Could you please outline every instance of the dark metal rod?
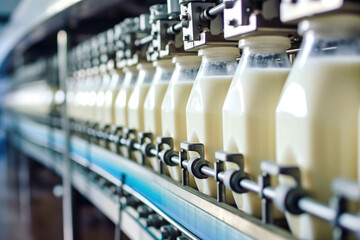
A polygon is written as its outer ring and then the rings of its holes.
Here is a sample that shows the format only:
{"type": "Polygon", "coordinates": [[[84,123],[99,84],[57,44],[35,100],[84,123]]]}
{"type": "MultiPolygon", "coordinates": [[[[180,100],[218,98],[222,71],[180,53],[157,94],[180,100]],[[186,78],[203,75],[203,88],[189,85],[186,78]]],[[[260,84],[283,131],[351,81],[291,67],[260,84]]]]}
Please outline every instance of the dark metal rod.
{"type": "Polygon", "coordinates": [[[148,35],[150,36],[147,36],[141,39],[136,40],[135,42],[135,46],[141,46],[151,42],[153,40],[153,36],[152,35],[148,35]]]}
{"type": "Polygon", "coordinates": [[[212,16],[215,16],[221,13],[222,13],[225,8],[225,3],[221,3],[208,10],[208,14],[212,16]]]}

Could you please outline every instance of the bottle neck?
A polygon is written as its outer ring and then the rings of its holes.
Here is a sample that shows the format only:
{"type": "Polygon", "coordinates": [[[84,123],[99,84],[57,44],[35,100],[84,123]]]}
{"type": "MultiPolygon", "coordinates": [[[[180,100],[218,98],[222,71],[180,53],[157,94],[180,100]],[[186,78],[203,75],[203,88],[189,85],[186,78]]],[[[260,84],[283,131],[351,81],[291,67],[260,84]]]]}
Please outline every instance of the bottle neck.
{"type": "Polygon", "coordinates": [[[298,58],[311,57],[319,57],[324,56],[328,57],[335,56],[360,56],[360,43],[359,39],[360,33],[360,17],[349,14],[347,15],[331,15],[324,17],[319,17],[302,21],[299,25],[299,32],[304,35],[301,51],[298,58]]]}
{"type": "Polygon", "coordinates": [[[289,60],[285,49],[276,47],[272,48],[268,46],[268,47],[261,48],[257,47],[245,46],[243,50],[243,53],[239,63],[239,67],[254,68],[290,68],[291,65],[289,60]]]}

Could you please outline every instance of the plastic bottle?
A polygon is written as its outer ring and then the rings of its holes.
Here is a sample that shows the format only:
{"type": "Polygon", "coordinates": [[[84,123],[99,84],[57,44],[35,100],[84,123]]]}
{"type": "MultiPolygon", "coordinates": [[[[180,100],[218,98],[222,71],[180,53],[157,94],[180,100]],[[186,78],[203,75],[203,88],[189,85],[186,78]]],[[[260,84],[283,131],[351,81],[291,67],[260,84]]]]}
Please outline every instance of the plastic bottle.
{"type": "Polygon", "coordinates": [[[100,79],[101,82],[96,93],[96,103],[95,110],[96,120],[99,124],[101,128],[111,123],[111,113],[109,114],[108,115],[105,109],[105,103],[106,99],[105,95],[107,91],[110,86],[112,80],[110,75],[106,68],[105,64],[101,64],[99,70],[100,68],[100,72],[99,76],[101,80],[100,79]]]}
{"type": "MultiPolygon", "coordinates": [[[[139,132],[144,131],[144,102],[152,81],[154,75],[155,69],[151,63],[146,62],[144,63],[140,63],[136,66],[139,72],[137,81],[131,94],[128,104],[128,127],[136,130],[139,132]]],[[[142,156],[140,152],[136,151],[131,157],[138,162],[141,163],[142,159],[142,156]]]]}
{"type": "MultiPolygon", "coordinates": [[[[212,163],[215,161],[215,151],[221,150],[223,146],[222,125],[222,109],[225,98],[237,65],[236,58],[239,54],[239,49],[234,47],[214,47],[199,50],[199,56],[202,56],[202,62],[188,101],[186,109],[187,140],[196,143],[203,143],[205,147],[205,159],[212,163]]],[[[215,180],[211,178],[205,179],[195,179],[198,189],[205,194],[216,197],[216,184],[215,180]]],[[[227,198],[231,203],[232,195],[227,193],[227,198]]],[[[190,157],[195,157],[196,153],[190,152],[190,157]]]]}
{"type": "MultiPolygon", "coordinates": [[[[115,121],[114,125],[118,127],[129,127],[128,124],[128,103],[132,92],[137,80],[138,76],[138,71],[135,66],[132,66],[128,67],[124,67],[124,72],[125,74],[123,83],[120,88],[116,98],[114,109],[115,117],[115,121]]],[[[126,154],[126,148],[124,147],[120,147],[120,153],[125,156],[126,154]]]]}
{"type": "MultiPolygon", "coordinates": [[[[161,135],[161,129],[162,125],[161,118],[161,105],[163,101],[164,96],[169,84],[175,65],[173,64],[171,59],[164,59],[153,62],[154,67],[156,67],[154,78],[152,82],[144,103],[144,116],[145,120],[144,125],[145,132],[149,132],[153,133],[154,138],[161,135]]],[[[150,157],[148,160],[155,171],[159,171],[160,165],[158,157],[150,157]]]]}
{"type": "MultiPolygon", "coordinates": [[[[235,153],[240,153],[244,155],[245,165],[245,170],[253,179],[257,179],[258,175],[261,174],[260,167],[260,162],[264,160],[276,160],[275,151],[275,111],[282,90],[290,69],[290,63],[285,50],[290,47],[290,41],[287,37],[275,36],[257,36],[240,40],[239,47],[243,49],[242,55],[231,85],[227,94],[223,108],[223,149],[228,152],[235,153]]],[[[259,217],[261,217],[261,200],[257,194],[251,193],[247,193],[239,194],[233,193],[238,208],[249,214],[259,217]]],[[[227,169],[238,168],[235,164],[227,163],[226,165],[227,169]]],[[[276,211],[275,217],[281,216],[280,212],[276,211]]]]}
{"type": "MultiPolygon", "coordinates": [[[[276,114],[276,148],[277,162],[281,164],[294,165],[300,168],[303,187],[310,192],[312,197],[327,204],[331,196],[331,181],[337,177],[344,177],[353,180],[357,180],[357,122],[360,99],[360,56],[359,48],[360,16],[343,14],[315,17],[302,21],[299,26],[299,32],[304,35],[302,47],[295,61],[280,98],[276,114]]],[[[298,216],[287,214],[288,223],[294,235],[303,239],[330,239],[332,234],[331,224],[305,214],[298,216]]],[[[279,179],[283,183],[289,183],[285,177],[279,179]]]]}
{"type": "MultiPolygon", "coordinates": [[[[162,123],[162,136],[167,137],[172,137],[174,141],[174,151],[180,151],[180,141],[186,141],[186,105],[192,88],[201,63],[201,58],[198,56],[179,56],[172,59],[176,66],[163,100],[161,107],[162,123]]],[[[177,181],[181,181],[181,170],[179,166],[173,166],[175,167],[168,166],[168,170],[171,177],[177,181]]],[[[194,179],[190,178],[192,182],[191,186],[195,185],[194,179]]]]}

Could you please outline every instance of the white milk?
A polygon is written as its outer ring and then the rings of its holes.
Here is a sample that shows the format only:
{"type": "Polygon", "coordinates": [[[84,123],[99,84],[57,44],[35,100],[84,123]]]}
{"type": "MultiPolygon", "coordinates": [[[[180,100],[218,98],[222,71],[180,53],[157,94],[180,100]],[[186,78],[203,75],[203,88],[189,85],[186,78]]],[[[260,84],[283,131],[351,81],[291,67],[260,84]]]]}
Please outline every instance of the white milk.
{"type": "Polygon", "coordinates": [[[98,122],[98,120],[96,114],[96,101],[97,97],[96,95],[99,87],[101,83],[101,79],[99,75],[98,76],[97,71],[98,70],[94,69],[92,74],[87,77],[85,81],[85,90],[80,92],[81,96],[79,100],[80,102],[81,108],[85,110],[83,110],[84,114],[82,114],[81,119],[92,122],[98,122]]]}
{"type": "MultiPolygon", "coordinates": [[[[108,114],[106,114],[105,106],[106,96],[105,96],[111,82],[111,77],[107,72],[100,75],[101,79],[101,83],[97,92],[96,97],[96,103],[95,110],[96,118],[97,122],[101,125],[99,126],[102,127],[107,124],[111,124],[111,112],[108,114]]],[[[111,101],[111,97],[113,96],[110,96],[110,103],[111,101]]]]}
{"type": "MultiPolygon", "coordinates": [[[[237,79],[236,83],[230,89],[225,102],[223,110],[223,124],[224,150],[233,153],[243,153],[245,162],[245,171],[251,175],[255,180],[260,173],[260,162],[266,160],[275,160],[275,110],[284,84],[289,71],[280,69],[249,69],[243,73],[241,80],[237,79]]],[[[259,217],[261,217],[261,199],[256,193],[250,193],[238,194],[234,193],[234,198],[236,203],[239,208],[249,214],[259,217]]],[[[231,164],[226,164],[227,169],[237,168],[231,164]]]]}
{"type": "MultiPolygon", "coordinates": [[[[303,187],[308,190],[315,199],[327,204],[331,196],[331,183],[334,178],[341,177],[357,180],[357,123],[360,98],[360,57],[355,49],[359,49],[359,45],[354,44],[348,45],[349,40],[358,38],[360,22],[359,16],[340,16],[322,17],[316,20],[304,21],[298,28],[307,31],[304,37],[303,50],[296,59],[283,91],[277,108],[276,119],[276,151],[278,163],[300,166],[303,187]],[[312,51],[313,45],[326,43],[327,39],[338,45],[337,49],[329,52],[312,51]],[[317,30],[321,30],[321,34],[315,35],[317,30]]],[[[296,237],[308,239],[330,239],[332,235],[332,228],[330,224],[305,214],[298,216],[287,214],[288,224],[296,237]]],[[[285,178],[281,178],[280,182],[287,182],[285,178]]]]}
{"type": "MultiPolygon", "coordinates": [[[[165,94],[161,108],[162,120],[162,136],[167,137],[172,137],[174,141],[174,150],[180,152],[180,144],[182,141],[186,141],[186,105],[201,62],[201,58],[197,56],[181,56],[173,58],[173,62],[177,63],[168,88],[165,94]]],[[[168,166],[168,170],[171,177],[177,181],[181,181],[181,170],[179,166],[168,166]]],[[[192,182],[191,186],[195,186],[194,178],[190,178],[192,182]]]]}
{"type": "MultiPolygon", "coordinates": [[[[205,159],[214,164],[215,160],[215,152],[222,149],[222,108],[227,92],[232,80],[232,76],[214,76],[210,77],[202,78],[201,81],[195,82],[189,98],[186,110],[187,136],[188,141],[193,142],[199,142],[205,144],[205,159]]],[[[198,189],[205,194],[215,197],[216,195],[216,182],[211,178],[206,179],[195,179],[198,189]]]]}
{"type": "MultiPolygon", "coordinates": [[[[290,46],[290,41],[287,37],[267,36],[260,36],[256,37],[251,37],[240,41],[240,46],[244,48],[243,53],[232,83],[228,92],[223,108],[223,147],[226,152],[244,154],[245,170],[253,179],[257,179],[258,175],[261,174],[260,167],[261,161],[267,160],[271,160],[275,161],[275,111],[282,90],[290,69],[290,63],[285,52],[290,46]],[[267,61],[256,59],[268,59],[267,61]]],[[[233,193],[237,207],[247,213],[261,218],[261,199],[256,193],[247,193],[239,194],[233,193]]],[[[229,169],[238,168],[235,164],[227,163],[225,168],[229,169]]],[[[275,217],[283,216],[279,211],[275,211],[275,217]]],[[[271,181],[276,185],[275,178],[271,181]]]]}
{"type": "MultiPolygon", "coordinates": [[[[173,72],[174,66],[171,59],[165,59],[154,62],[154,66],[156,66],[156,71],[150,88],[144,103],[144,116],[145,120],[144,125],[145,132],[149,132],[153,133],[155,143],[156,141],[156,137],[162,135],[161,108],[162,102],[173,72]]],[[[148,160],[155,171],[159,171],[160,167],[160,163],[158,157],[149,157],[148,160]]]]}
{"type": "MultiPolygon", "coordinates": [[[[202,143],[205,145],[205,159],[213,164],[215,161],[215,152],[223,148],[222,125],[222,109],[225,98],[237,65],[236,58],[239,54],[239,49],[231,47],[215,47],[200,50],[198,55],[202,56],[202,62],[188,101],[186,109],[187,141],[202,143]]],[[[195,179],[197,187],[201,192],[211,196],[216,197],[216,182],[212,177],[205,179],[195,179]]],[[[227,192],[227,198],[231,203],[232,195],[227,192]]],[[[197,153],[190,152],[190,157],[195,157],[197,153]]]]}
{"type": "Polygon", "coordinates": [[[123,127],[128,127],[128,102],[133,89],[135,84],[138,77],[138,72],[135,66],[131,66],[133,67],[125,67],[124,71],[125,73],[124,81],[120,89],[115,102],[115,125],[123,127]]]}
{"type": "MultiPolygon", "coordinates": [[[[142,63],[137,66],[139,72],[138,79],[136,84],[131,94],[128,104],[128,128],[135,129],[139,132],[144,131],[144,102],[152,81],[155,69],[151,63],[142,63]]],[[[141,163],[141,154],[139,151],[135,151],[133,157],[137,162],[141,163]]]]}
{"type": "MultiPolygon", "coordinates": [[[[300,166],[303,186],[311,192],[313,197],[322,202],[327,203],[331,196],[330,185],[332,180],[336,177],[344,177],[356,180],[357,176],[356,162],[357,154],[357,138],[356,134],[358,109],[360,101],[360,82],[358,78],[360,74],[360,58],[343,58],[318,60],[315,58],[307,62],[303,69],[296,68],[292,70],[277,109],[277,159],[279,163],[300,166]]],[[[289,217],[290,225],[295,235],[307,238],[319,238],[327,230],[331,236],[330,224],[305,215],[300,217],[289,217]]]]}
{"type": "Polygon", "coordinates": [[[121,72],[117,71],[114,70],[111,75],[111,83],[110,81],[109,88],[105,91],[104,112],[103,110],[104,118],[104,124],[111,125],[115,124],[115,102],[119,92],[123,83],[123,75],[121,72]]]}

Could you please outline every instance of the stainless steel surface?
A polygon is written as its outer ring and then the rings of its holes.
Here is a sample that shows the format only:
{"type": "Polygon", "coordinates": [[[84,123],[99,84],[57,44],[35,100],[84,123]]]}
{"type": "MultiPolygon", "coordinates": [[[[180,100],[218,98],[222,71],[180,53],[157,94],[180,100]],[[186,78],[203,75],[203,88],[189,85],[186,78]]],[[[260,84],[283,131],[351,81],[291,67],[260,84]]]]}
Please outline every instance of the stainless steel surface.
{"type": "Polygon", "coordinates": [[[180,7],[179,0],[167,0],[167,7],[168,13],[176,17],[180,14],[180,7]]]}
{"type": "MultiPolygon", "coordinates": [[[[256,35],[282,35],[286,36],[290,35],[294,36],[297,35],[296,25],[283,24],[280,20],[280,15],[279,8],[281,3],[277,0],[271,0],[258,2],[254,2],[245,0],[236,0],[232,7],[224,8],[224,35],[226,39],[238,40],[247,36],[256,35]],[[261,4],[261,9],[256,8],[258,4],[261,4]]],[[[228,2],[232,2],[231,0],[227,0],[228,2]]]]}
{"type": "Polygon", "coordinates": [[[180,18],[183,23],[183,34],[184,46],[185,50],[190,51],[195,51],[202,47],[213,46],[220,46],[236,45],[236,42],[228,41],[224,39],[223,28],[223,15],[219,14],[215,16],[210,20],[204,21],[201,16],[205,10],[209,8],[213,8],[217,4],[209,2],[200,2],[190,1],[188,2],[184,1],[181,5],[181,16],[180,18]]]}
{"type": "Polygon", "coordinates": [[[63,168],[62,179],[64,192],[63,197],[63,235],[65,240],[72,240],[74,237],[73,223],[72,206],[72,192],[71,187],[72,183],[71,178],[72,178],[71,173],[70,146],[70,136],[69,119],[67,113],[67,101],[66,97],[67,89],[67,78],[68,74],[67,70],[68,64],[67,60],[68,42],[67,33],[64,31],[60,31],[57,36],[58,52],[59,79],[60,84],[60,88],[64,95],[64,100],[62,104],[61,114],[62,118],[62,128],[65,134],[65,148],[63,154],[63,168]]]}

